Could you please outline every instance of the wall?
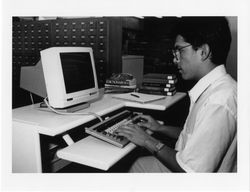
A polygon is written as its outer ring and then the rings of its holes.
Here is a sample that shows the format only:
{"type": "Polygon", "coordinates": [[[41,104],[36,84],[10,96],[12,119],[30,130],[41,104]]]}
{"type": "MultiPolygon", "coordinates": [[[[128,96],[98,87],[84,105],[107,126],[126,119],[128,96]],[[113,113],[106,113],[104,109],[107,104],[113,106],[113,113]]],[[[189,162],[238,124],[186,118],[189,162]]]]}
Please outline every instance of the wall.
{"type": "Polygon", "coordinates": [[[236,16],[234,17],[227,17],[229,22],[230,27],[232,36],[232,40],[230,49],[229,54],[227,60],[226,69],[227,67],[227,71],[236,81],[237,79],[237,64],[238,66],[237,59],[237,18],[236,16]]]}

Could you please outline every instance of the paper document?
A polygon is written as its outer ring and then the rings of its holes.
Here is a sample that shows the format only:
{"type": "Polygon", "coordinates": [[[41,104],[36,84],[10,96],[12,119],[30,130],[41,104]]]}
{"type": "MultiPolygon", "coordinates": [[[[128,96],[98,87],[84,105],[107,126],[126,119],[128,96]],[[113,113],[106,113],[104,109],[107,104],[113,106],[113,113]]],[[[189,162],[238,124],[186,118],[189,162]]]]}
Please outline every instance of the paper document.
{"type": "Polygon", "coordinates": [[[167,96],[160,95],[144,94],[143,93],[131,92],[132,93],[118,94],[114,95],[111,97],[118,99],[129,101],[135,102],[142,103],[142,104],[152,102],[158,100],[163,99],[167,96]]]}

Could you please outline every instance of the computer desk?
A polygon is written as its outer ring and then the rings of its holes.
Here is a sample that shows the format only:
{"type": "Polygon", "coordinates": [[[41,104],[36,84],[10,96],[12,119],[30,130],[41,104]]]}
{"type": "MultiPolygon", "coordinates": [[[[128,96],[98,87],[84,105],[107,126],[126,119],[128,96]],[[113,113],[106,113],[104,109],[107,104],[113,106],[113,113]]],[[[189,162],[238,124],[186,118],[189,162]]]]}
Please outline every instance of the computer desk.
{"type": "MultiPolygon", "coordinates": [[[[41,146],[40,135],[44,135],[54,137],[73,129],[78,126],[83,125],[95,119],[95,117],[91,115],[59,115],[53,112],[38,110],[38,104],[13,109],[12,124],[12,169],[13,173],[28,173],[43,172],[42,165],[41,146]]],[[[74,162],[82,164],[103,170],[107,170],[136,147],[133,143],[130,143],[123,148],[119,148],[91,136],[88,136],[64,148],[57,151],[57,156],[62,159],[66,160],[66,162],[74,162]]],[[[106,94],[102,96],[102,98],[92,103],[89,108],[77,112],[85,113],[86,112],[93,112],[101,116],[125,107],[131,107],[135,108],[159,110],[163,111],[182,99],[186,96],[186,93],[178,92],[173,96],[168,96],[164,99],[145,104],[124,101],[112,98],[112,94],[106,94]]]]}

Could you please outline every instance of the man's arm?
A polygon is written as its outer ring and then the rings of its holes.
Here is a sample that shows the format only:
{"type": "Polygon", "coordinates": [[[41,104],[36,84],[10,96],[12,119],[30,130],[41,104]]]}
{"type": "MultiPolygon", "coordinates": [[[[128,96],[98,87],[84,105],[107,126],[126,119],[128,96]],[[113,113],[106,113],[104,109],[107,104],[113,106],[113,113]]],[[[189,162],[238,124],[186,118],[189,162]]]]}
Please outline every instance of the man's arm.
{"type": "Polygon", "coordinates": [[[173,126],[167,125],[161,125],[158,130],[154,131],[162,134],[163,134],[169,137],[174,139],[178,139],[179,136],[182,130],[182,127],[173,126]]]}
{"type": "Polygon", "coordinates": [[[157,140],[151,137],[144,141],[144,147],[150,151],[150,152],[154,154],[156,158],[160,160],[164,165],[172,171],[175,172],[185,172],[180,166],[177,161],[176,159],[176,155],[177,151],[165,145],[159,150],[157,147],[157,146],[160,142],[157,140]]]}
{"type": "Polygon", "coordinates": [[[141,116],[137,116],[134,120],[139,119],[139,118],[144,119],[140,122],[136,123],[137,125],[148,128],[149,129],[154,132],[157,132],[165,135],[169,137],[174,139],[178,139],[179,136],[181,131],[182,131],[182,128],[180,127],[171,126],[167,125],[162,125],[156,120],[150,116],[148,115],[139,115],[141,116]]]}
{"type": "Polygon", "coordinates": [[[184,171],[179,165],[176,160],[176,151],[173,149],[168,147],[163,144],[160,146],[164,146],[159,148],[159,144],[161,144],[161,142],[153,137],[147,133],[137,125],[131,124],[130,125],[126,125],[122,126],[117,129],[117,133],[122,136],[124,136],[137,145],[144,147],[157,157],[162,163],[172,171],[175,172],[184,172],[184,171]]]}

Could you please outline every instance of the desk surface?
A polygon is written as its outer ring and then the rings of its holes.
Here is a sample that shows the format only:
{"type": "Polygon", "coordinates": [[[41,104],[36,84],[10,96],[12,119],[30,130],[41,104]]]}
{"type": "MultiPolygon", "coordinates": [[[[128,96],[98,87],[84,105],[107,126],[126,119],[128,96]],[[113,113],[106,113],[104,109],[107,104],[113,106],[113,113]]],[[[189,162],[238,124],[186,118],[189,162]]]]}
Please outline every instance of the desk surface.
{"type": "MultiPolygon", "coordinates": [[[[136,147],[133,143],[130,143],[123,148],[119,148],[103,141],[90,136],[72,144],[65,148],[58,151],[57,154],[58,157],[69,161],[86,165],[104,170],[108,170],[113,165],[136,147]]],[[[93,120],[95,117],[91,115],[59,115],[53,112],[46,111],[42,111],[38,109],[39,104],[35,104],[19,108],[13,110],[13,126],[16,122],[21,125],[15,128],[28,127],[33,130],[34,129],[33,133],[54,136],[62,133],[73,128],[93,120]]],[[[100,99],[92,103],[89,108],[77,112],[82,113],[93,112],[99,115],[104,115],[123,107],[132,107],[159,110],[164,110],[183,98],[187,94],[178,92],[173,96],[168,96],[164,99],[145,104],[124,101],[112,98],[112,95],[105,95],[100,99]]],[[[28,154],[33,154],[34,160],[36,157],[37,151],[33,151],[28,154]]],[[[22,145],[24,142],[18,142],[22,145]]],[[[30,143],[26,145],[30,146],[30,143]]]]}
{"type": "MultiPolygon", "coordinates": [[[[91,115],[59,115],[53,112],[46,111],[42,111],[38,109],[39,104],[34,104],[36,105],[31,105],[19,108],[13,110],[13,121],[21,122],[32,125],[36,127],[38,132],[39,133],[51,136],[55,136],[73,128],[88,122],[94,119],[95,117],[91,115]]],[[[93,112],[99,115],[104,115],[111,112],[124,107],[135,107],[147,109],[164,110],[180,100],[185,97],[186,93],[178,92],[173,96],[168,96],[164,99],[145,104],[124,101],[112,98],[112,94],[106,94],[100,99],[92,103],[89,108],[76,112],[81,113],[93,112]]]]}
{"type": "MultiPolygon", "coordinates": [[[[58,151],[57,154],[58,157],[69,161],[97,168],[103,170],[107,170],[136,147],[134,143],[130,143],[123,148],[119,148],[110,144],[106,142],[91,136],[89,136],[65,148],[58,151]]],[[[145,104],[141,104],[133,102],[123,102],[123,106],[135,107],[149,109],[164,110],[172,105],[178,101],[186,95],[185,93],[177,93],[175,96],[167,97],[163,100],[159,100],[151,103],[145,104]]],[[[114,103],[121,100],[111,99],[114,103]]]]}

